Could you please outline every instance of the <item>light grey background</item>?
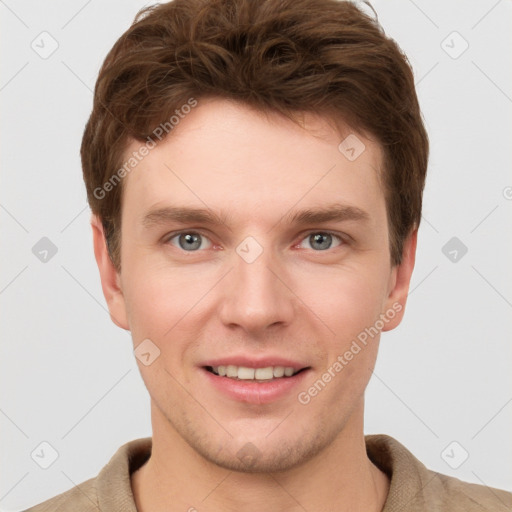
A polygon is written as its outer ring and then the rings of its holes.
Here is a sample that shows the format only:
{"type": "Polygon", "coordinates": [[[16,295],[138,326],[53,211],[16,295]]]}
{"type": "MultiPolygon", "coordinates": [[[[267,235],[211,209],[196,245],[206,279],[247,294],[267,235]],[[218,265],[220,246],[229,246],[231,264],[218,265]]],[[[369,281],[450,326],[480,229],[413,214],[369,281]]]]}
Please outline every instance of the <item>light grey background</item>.
{"type": "MultiPolygon", "coordinates": [[[[149,399],[135,363],[129,333],[117,328],[109,319],[92,250],[92,238],[79,158],[82,132],[92,105],[92,90],[102,60],[117,38],[126,30],[143,1],[26,1],[0,0],[1,67],[0,86],[2,144],[0,202],[1,242],[0,281],[1,332],[0,373],[2,394],[0,399],[1,453],[0,509],[19,510],[49,498],[97,474],[122,443],[151,434],[149,399]],[[42,237],[50,238],[58,252],[44,264],[31,251],[42,237]],[[42,469],[31,457],[31,452],[52,454],[42,442],[48,442],[60,455],[48,469],[42,469]],[[44,60],[30,45],[49,53],[53,39],[59,44],[55,52],[44,60]]],[[[512,290],[512,253],[510,217],[512,206],[511,144],[512,70],[510,63],[512,7],[511,1],[381,0],[373,2],[386,33],[396,39],[409,58],[415,73],[418,91],[431,141],[431,156],[416,263],[405,319],[397,330],[383,334],[378,364],[367,392],[366,433],[387,433],[397,438],[430,468],[469,481],[512,490],[512,439],[509,432],[512,418],[511,326],[512,290]],[[469,249],[455,263],[441,249],[455,236],[469,249]],[[466,40],[470,47],[459,56],[466,40]]]]}

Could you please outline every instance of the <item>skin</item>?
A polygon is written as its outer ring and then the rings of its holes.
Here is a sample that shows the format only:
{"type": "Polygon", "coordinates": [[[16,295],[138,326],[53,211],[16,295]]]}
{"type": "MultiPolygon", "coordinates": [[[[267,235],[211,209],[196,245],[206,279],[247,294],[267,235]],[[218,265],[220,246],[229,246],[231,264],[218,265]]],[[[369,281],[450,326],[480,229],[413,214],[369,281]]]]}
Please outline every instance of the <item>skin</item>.
{"type": "MultiPolygon", "coordinates": [[[[305,406],[297,400],[297,392],[307,390],[351,345],[358,334],[399,303],[401,309],[381,330],[394,329],[402,320],[415,256],[417,231],[412,231],[404,246],[402,265],[391,266],[385,199],[379,178],[382,156],[380,145],[357,133],[367,148],[355,161],[349,161],[337,148],[350,129],[340,134],[324,118],[307,113],[304,129],[276,114],[265,116],[239,103],[218,99],[203,99],[124,179],[121,252],[122,270],[117,274],[108,256],[100,221],[92,216],[94,248],[105,296],[113,322],[132,333],[134,348],[148,338],[160,349],[160,356],[148,367],[137,361],[151,400],[153,448],[150,460],[130,477],[138,510],[146,512],[177,510],[224,511],[299,510],[379,511],[383,507],[389,487],[388,477],[367,458],[363,430],[364,392],[375,364],[380,332],[305,406]],[[208,359],[235,354],[279,355],[307,363],[311,369],[303,386],[269,404],[250,404],[229,398],[209,385],[199,365],[208,359]],[[229,214],[229,222],[217,225],[168,223],[144,229],[141,219],[150,208],[167,205],[196,207],[229,214]],[[352,220],[293,226],[283,220],[289,212],[333,203],[355,206],[369,213],[367,222],[352,220]],[[235,250],[248,235],[254,237],[264,250],[250,265],[235,250]],[[171,234],[182,229],[203,235],[200,249],[186,251],[171,234]],[[250,467],[236,455],[250,441],[259,453],[250,467]],[[328,238],[326,250],[309,236],[327,230],[345,238],[328,238]]],[[[138,150],[142,143],[132,141],[125,154],[138,150]]]]}

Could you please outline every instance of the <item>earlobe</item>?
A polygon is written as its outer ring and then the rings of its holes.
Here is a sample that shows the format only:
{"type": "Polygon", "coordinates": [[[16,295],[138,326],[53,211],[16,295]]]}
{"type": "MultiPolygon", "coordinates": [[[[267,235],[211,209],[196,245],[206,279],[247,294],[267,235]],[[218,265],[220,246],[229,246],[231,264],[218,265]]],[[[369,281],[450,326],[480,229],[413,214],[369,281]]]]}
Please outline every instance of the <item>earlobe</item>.
{"type": "Polygon", "coordinates": [[[392,330],[400,324],[404,314],[412,273],[414,268],[417,242],[417,228],[415,228],[404,242],[401,263],[392,269],[392,273],[390,277],[390,287],[388,297],[385,303],[385,309],[383,313],[392,312],[392,319],[390,313],[389,320],[382,330],[387,331],[392,330]]]}
{"type": "Polygon", "coordinates": [[[91,217],[91,223],[93,238],[94,253],[100,275],[102,290],[107,303],[111,319],[118,326],[129,331],[129,325],[127,319],[125,299],[122,291],[120,275],[115,268],[109,256],[104,235],[103,227],[100,219],[94,213],[91,217]]]}

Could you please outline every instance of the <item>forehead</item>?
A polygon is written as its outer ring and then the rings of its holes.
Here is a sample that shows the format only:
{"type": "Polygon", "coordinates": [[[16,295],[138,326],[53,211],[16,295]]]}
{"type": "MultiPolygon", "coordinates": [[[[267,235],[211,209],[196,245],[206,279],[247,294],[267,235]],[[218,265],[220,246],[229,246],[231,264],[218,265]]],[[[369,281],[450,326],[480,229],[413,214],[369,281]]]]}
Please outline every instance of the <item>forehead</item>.
{"type": "MultiPolygon", "coordinates": [[[[253,221],[266,218],[271,223],[273,214],[282,214],[294,207],[305,207],[339,203],[363,210],[377,210],[385,204],[380,183],[382,155],[380,146],[359,133],[352,132],[347,126],[334,127],[328,119],[309,113],[303,115],[304,128],[277,114],[264,114],[239,103],[218,99],[198,100],[198,105],[176,123],[170,134],[147,153],[123,180],[123,210],[134,220],[142,222],[146,212],[155,205],[189,205],[233,215],[242,220],[253,221]]],[[[144,143],[132,142],[125,153],[127,157],[140,149],[144,143]]]]}

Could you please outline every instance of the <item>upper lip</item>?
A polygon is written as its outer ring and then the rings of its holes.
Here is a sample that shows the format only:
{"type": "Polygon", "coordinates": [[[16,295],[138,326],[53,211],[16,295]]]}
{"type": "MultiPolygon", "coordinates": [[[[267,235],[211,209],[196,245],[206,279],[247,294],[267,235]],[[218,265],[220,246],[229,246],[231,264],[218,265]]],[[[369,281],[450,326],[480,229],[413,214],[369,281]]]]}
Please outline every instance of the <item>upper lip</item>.
{"type": "Polygon", "coordinates": [[[286,358],[275,356],[267,356],[263,357],[259,356],[235,355],[208,360],[201,364],[201,366],[212,366],[212,367],[233,365],[236,366],[241,366],[251,368],[256,368],[275,367],[279,366],[292,368],[296,371],[309,367],[308,365],[286,358]]]}

